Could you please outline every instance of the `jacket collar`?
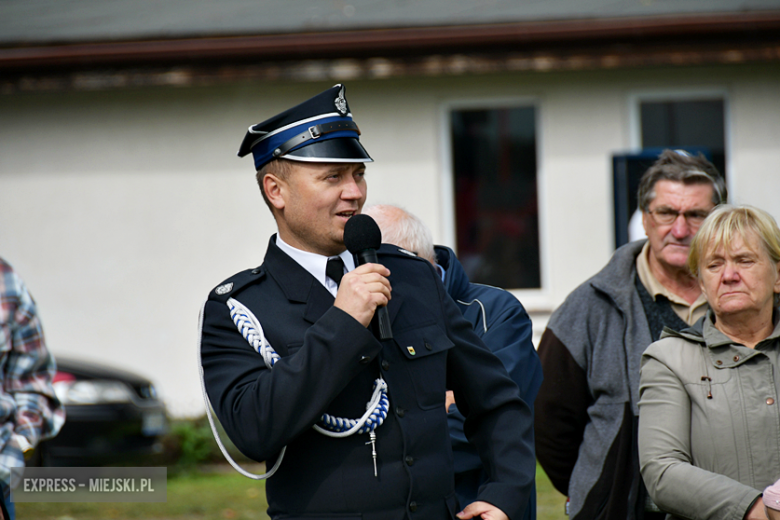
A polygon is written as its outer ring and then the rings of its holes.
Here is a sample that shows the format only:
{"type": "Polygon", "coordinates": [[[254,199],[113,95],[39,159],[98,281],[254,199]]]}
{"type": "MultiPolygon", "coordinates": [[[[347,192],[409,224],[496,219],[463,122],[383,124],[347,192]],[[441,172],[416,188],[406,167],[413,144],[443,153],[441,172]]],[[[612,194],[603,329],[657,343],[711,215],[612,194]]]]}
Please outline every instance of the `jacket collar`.
{"type": "Polygon", "coordinates": [[[671,329],[665,328],[661,338],[678,337],[700,345],[706,346],[711,364],[717,368],[731,368],[740,365],[755,356],[761,354],[761,344],[772,343],[780,338],[780,310],[776,308],[773,314],[775,325],[773,332],[752,349],[739,345],[715,327],[715,316],[712,310],[708,311],[707,315],[698,321],[692,326],[678,332],[671,329]]]}
{"type": "Polygon", "coordinates": [[[444,285],[447,292],[454,300],[467,298],[469,287],[470,281],[462,265],[451,248],[437,245],[435,251],[437,263],[445,270],[444,285]]]}
{"type": "Polygon", "coordinates": [[[703,329],[704,329],[704,323],[707,317],[699,319],[695,324],[678,331],[665,326],[660,337],[662,339],[668,337],[677,337],[685,339],[692,342],[704,344],[706,341],[703,329]]]}
{"type": "MultiPolygon", "coordinates": [[[[303,316],[306,321],[314,323],[333,306],[334,299],[330,292],[305,269],[276,245],[276,233],[270,239],[264,262],[264,266],[269,276],[275,280],[289,301],[307,305],[303,316]]],[[[399,294],[394,294],[388,307],[391,323],[395,320],[399,310],[403,304],[403,297],[399,294]]],[[[391,253],[399,254],[396,247],[383,244],[378,253],[391,253]]]]}
{"type": "Polygon", "coordinates": [[[270,239],[264,263],[269,276],[273,278],[280,287],[289,301],[306,304],[306,309],[304,313],[304,319],[313,323],[327,311],[333,305],[334,299],[330,292],[305,269],[276,245],[276,233],[270,239]]]}
{"type": "MultiPolygon", "coordinates": [[[[665,327],[662,337],[680,337],[693,342],[706,344],[709,348],[713,348],[733,344],[735,342],[715,327],[716,318],[712,309],[709,309],[705,317],[699,320],[693,325],[687,328],[677,331],[665,327]]],[[[775,340],[780,338],[780,308],[775,308],[773,312],[773,320],[775,324],[773,332],[761,342],[775,340]]]]}
{"type": "MultiPolygon", "coordinates": [[[[703,320],[703,338],[709,348],[713,348],[721,346],[734,344],[735,342],[715,327],[716,318],[711,308],[703,320]]],[[[774,324],[774,328],[768,337],[762,340],[755,346],[758,347],[763,343],[769,341],[773,341],[780,338],[780,309],[774,308],[772,317],[774,324]]]]}
{"type": "Polygon", "coordinates": [[[634,278],[636,274],[636,259],[647,240],[639,240],[624,245],[617,249],[606,266],[598,273],[590,279],[591,286],[611,297],[619,309],[629,309],[632,294],[635,290],[634,285],[634,278]]]}

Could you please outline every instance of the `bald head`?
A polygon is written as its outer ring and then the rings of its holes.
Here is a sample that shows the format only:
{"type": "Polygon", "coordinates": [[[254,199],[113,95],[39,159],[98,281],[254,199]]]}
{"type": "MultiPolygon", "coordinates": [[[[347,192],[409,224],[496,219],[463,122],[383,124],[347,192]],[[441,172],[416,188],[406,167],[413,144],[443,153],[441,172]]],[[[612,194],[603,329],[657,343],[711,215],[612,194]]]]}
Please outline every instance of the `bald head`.
{"type": "Polygon", "coordinates": [[[399,246],[414,253],[435,265],[435,252],[431,233],[427,226],[417,217],[396,206],[388,205],[375,205],[363,209],[362,213],[371,216],[377,223],[382,232],[382,242],[399,246]]]}

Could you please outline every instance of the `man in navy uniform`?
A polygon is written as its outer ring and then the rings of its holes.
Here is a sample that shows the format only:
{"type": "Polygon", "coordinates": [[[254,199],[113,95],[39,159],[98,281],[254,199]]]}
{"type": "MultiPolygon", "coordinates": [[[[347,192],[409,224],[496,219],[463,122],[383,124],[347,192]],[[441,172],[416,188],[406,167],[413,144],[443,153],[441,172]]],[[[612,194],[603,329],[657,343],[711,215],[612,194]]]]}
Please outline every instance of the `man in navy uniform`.
{"type": "Polygon", "coordinates": [[[263,265],[228,278],[211,292],[202,312],[201,354],[206,388],[215,411],[232,441],[246,456],[278,467],[266,484],[271,518],[385,519],[522,518],[533,484],[532,415],[499,360],[484,346],[446,292],[430,263],[385,244],[378,250],[379,263],[357,264],[344,245],[344,227],[349,218],[359,213],[366,198],[365,163],[372,161],[362,145],[340,84],[248,130],[238,155],[253,154],[260,189],[277,223],[278,233],[271,238],[263,265]],[[459,512],[454,490],[452,457],[445,408],[445,389],[453,389],[459,406],[466,416],[465,432],[480,454],[490,478],[480,490],[478,500],[459,512]],[[387,306],[394,339],[379,340],[368,328],[377,307],[387,306]]]}

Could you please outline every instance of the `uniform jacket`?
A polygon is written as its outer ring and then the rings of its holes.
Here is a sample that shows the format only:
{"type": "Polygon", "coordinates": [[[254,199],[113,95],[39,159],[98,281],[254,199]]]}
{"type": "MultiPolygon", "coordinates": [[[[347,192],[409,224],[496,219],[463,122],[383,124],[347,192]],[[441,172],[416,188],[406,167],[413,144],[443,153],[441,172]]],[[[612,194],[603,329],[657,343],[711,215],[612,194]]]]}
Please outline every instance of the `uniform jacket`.
{"type": "Polygon", "coordinates": [[[608,263],[600,272],[573,291],[551,317],[538,348],[545,377],[535,404],[535,433],[537,458],[556,488],[570,497],[570,518],[575,519],[634,519],[637,508],[644,511],[644,503],[636,504],[640,478],[636,450],[635,432],[638,410],[639,368],[642,353],[652,341],[647,319],[635,285],[637,257],[645,241],[636,241],[619,248],[608,263]]]}
{"type": "MultiPolygon", "coordinates": [[[[474,330],[492,352],[501,360],[509,375],[520,389],[520,396],[529,406],[533,413],[533,404],[542,381],[542,371],[540,362],[532,341],[533,333],[531,319],[517,298],[503,289],[470,282],[462,266],[451,249],[443,246],[435,246],[437,263],[445,270],[444,286],[474,330]]],[[[455,472],[459,474],[475,471],[478,475],[472,480],[479,482],[485,477],[479,457],[475,449],[467,440],[463,430],[464,417],[454,405],[447,416],[453,448],[455,472]]],[[[535,497],[533,493],[524,517],[529,520],[536,518],[535,497]]],[[[468,496],[458,488],[460,503],[475,499],[476,486],[468,496]]],[[[533,445],[528,447],[533,450],[533,445]]]]}
{"type": "Polygon", "coordinates": [[[383,244],[378,259],[390,269],[393,292],[388,308],[395,339],[381,342],[349,315],[333,306],[334,297],[303,268],[277,248],[272,237],[263,266],[234,275],[211,294],[204,307],[201,349],[205,381],[210,400],[229,437],[243,453],[257,461],[272,460],[285,444],[288,450],[278,471],[266,483],[271,518],[386,519],[451,519],[458,510],[453,489],[452,456],[444,407],[445,389],[450,387],[469,414],[465,426],[466,434],[482,453],[492,481],[478,497],[497,506],[513,518],[521,518],[535,475],[527,469],[534,453],[526,447],[531,435],[531,413],[497,358],[480,342],[445,291],[430,263],[383,244]],[[370,397],[373,381],[381,374],[387,383],[391,410],[384,424],[377,429],[378,478],[374,478],[372,456],[367,434],[334,439],[311,429],[323,413],[350,418],[360,418],[370,397]],[[234,297],[253,311],[264,328],[268,341],[282,357],[270,371],[231,322],[225,300],[234,297]]]}
{"type": "Polygon", "coordinates": [[[780,325],[775,311],[776,326],[772,334],[753,349],[735,343],[715,328],[711,311],[691,328],[678,332],[667,329],[663,338],[649,347],[642,358],[639,450],[643,477],[653,500],[665,511],[689,519],[741,519],[766,486],[773,484],[780,475],[780,348],[780,325]]]}

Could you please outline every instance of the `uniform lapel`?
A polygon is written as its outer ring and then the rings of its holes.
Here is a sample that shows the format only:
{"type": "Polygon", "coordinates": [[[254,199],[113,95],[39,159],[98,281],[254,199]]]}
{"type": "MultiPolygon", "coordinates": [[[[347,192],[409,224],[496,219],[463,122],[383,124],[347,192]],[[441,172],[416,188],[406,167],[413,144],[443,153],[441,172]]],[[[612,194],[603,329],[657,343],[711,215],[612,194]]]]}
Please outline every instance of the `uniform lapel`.
{"type": "Polygon", "coordinates": [[[308,273],[307,273],[313,280],[311,295],[307,302],[307,307],[304,315],[304,319],[309,322],[312,323],[316,322],[323,314],[333,306],[334,300],[333,296],[318,282],[308,273]]]}
{"type": "Polygon", "coordinates": [[[276,234],[270,240],[265,259],[265,264],[269,274],[279,285],[289,301],[307,305],[303,316],[306,321],[314,323],[333,305],[334,299],[330,292],[305,269],[275,245],[276,234]]]}

